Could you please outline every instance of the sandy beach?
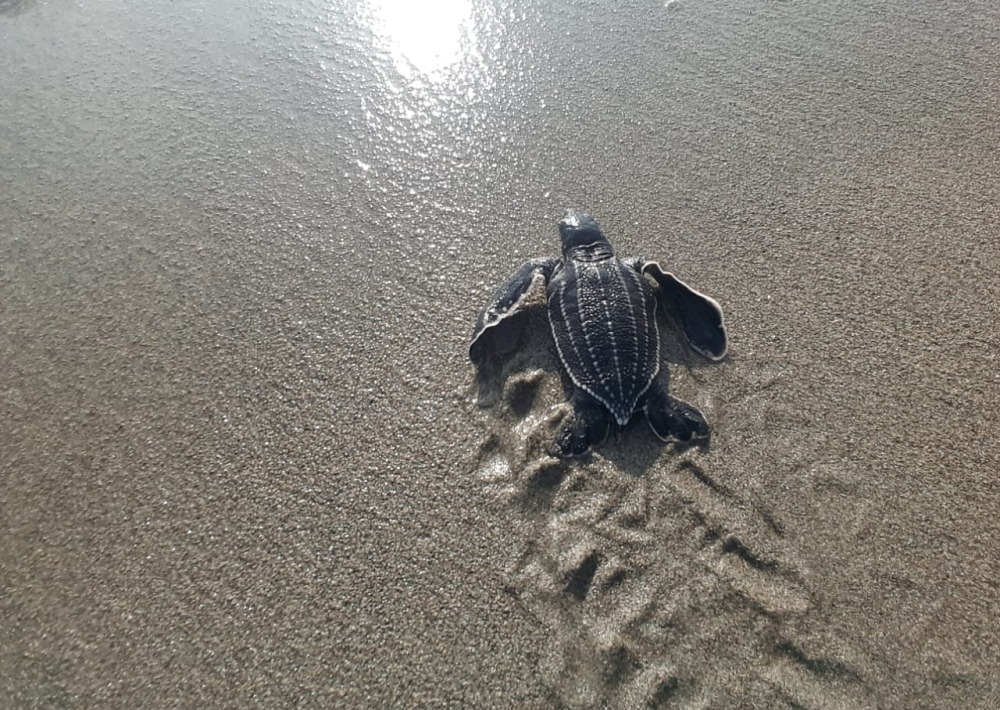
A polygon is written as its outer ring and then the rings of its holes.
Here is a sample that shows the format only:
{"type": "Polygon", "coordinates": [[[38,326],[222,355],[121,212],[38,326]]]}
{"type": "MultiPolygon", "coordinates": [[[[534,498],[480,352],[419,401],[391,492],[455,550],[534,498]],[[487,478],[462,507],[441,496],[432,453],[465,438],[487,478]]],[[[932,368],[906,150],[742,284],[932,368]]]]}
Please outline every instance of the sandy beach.
{"type": "Polygon", "coordinates": [[[374,708],[1000,708],[1000,9],[993,0],[966,2],[570,2],[451,0],[434,13],[392,2],[75,3],[0,0],[0,708],[275,707],[374,708]],[[526,259],[559,253],[556,221],[569,206],[593,213],[622,255],[653,259],[723,305],[731,350],[720,364],[698,360],[668,336],[664,357],[672,392],[702,409],[713,428],[710,447],[680,451],[655,439],[640,415],[590,457],[562,462],[547,451],[567,393],[543,307],[527,307],[511,328],[516,342],[491,382],[479,385],[467,351],[474,321],[494,290],[526,259]]]}

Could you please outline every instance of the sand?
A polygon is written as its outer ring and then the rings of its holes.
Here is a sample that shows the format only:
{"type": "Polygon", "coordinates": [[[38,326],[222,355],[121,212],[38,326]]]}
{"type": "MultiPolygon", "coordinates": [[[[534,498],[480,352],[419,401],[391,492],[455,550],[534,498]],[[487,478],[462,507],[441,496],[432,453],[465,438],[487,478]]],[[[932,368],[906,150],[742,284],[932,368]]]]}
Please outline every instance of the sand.
{"type": "Polygon", "coordinates": [[[0,707],[418,707],[983,708],[1000,706],[1000,411],[997,325],[1000,300],[1000,9],[985,2],[738,2],[461,4],[431,32],[400,35],[420,20],[353,3],[192,4],[7,2],[0,14],[0,707]],[[638,419],[588,459],[559,463],[544,448],[566,394],[542,311],[529,308],[517,326],[521,341],[490,390],[480,393],[466,351],[473,321],[493,289],[526,258],[557,253],[555,222],[567,206],[594,213],[621,253],[655,259],[723,304],[732,342],[728,359],[707,365],[668,348],[671,391],[702,408],[714,428],[710,449],[681,451],[660,444],[638,419]]]}

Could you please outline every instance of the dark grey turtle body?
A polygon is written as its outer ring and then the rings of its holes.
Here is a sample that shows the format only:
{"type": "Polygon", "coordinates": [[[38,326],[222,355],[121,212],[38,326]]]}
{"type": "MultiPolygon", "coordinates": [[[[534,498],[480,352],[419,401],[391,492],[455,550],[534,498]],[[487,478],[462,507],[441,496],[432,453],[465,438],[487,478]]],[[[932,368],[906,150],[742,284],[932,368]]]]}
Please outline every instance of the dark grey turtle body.
{"type": "Polygon", "coordinates": [[[554,271],[547,288],[549,318],[559,355],[574,384],[606,407],[619,425],[625,425],[636,409],[636,404],[649,387],[660,369],[660,344],[655,316],[656,300],[650,285],[640,273],[617,259],[606,240],[575,247],[554,271]]]}
{"type": "Polygon", "coordinates": [[[496,294],[493,302],[480,313],[473,334],[469,357],[479,365],[485,354],[485,333],[515,312],[536,281],[545,280],[549,320],[560,358],[575,387],[573,419],[560,433],[556,444],[563,456],[581,455],[606,438],[612,417],[622,427],[642,408],[652,429],[662,439],[686,442],[707,438],[709,431],[703,416],[692,406],[668,395],[657,377],[660,367],[660,339],[655,315],[658,302],[678,322],[693,348],[712,360],[724,357],[727,345],[721,309],[715,301],[691,289],[653,262],[619,259],[594,220],[586,214],[570,210],[560,222],[563,257],[536,259],[525,263],[496,294]],[[655,287],[645,277],[654,277],[655,287]]]}

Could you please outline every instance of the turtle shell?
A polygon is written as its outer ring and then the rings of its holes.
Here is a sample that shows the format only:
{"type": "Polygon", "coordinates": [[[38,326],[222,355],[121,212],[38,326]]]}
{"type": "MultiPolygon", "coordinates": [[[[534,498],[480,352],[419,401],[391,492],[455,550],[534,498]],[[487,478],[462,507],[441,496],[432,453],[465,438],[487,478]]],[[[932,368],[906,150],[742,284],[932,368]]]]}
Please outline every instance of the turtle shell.
{"type": "Polygon", "coordinates": [[[655,316],[656,300],[650,284],[643,275],[617,258],[609,246],[578,251],[564,260],[548,283],[547,291],[549,319],[559,355],[574,384],[605,405],[620,425],[626,424],[659,371],[660,361],[660,344],[655,316]]]}

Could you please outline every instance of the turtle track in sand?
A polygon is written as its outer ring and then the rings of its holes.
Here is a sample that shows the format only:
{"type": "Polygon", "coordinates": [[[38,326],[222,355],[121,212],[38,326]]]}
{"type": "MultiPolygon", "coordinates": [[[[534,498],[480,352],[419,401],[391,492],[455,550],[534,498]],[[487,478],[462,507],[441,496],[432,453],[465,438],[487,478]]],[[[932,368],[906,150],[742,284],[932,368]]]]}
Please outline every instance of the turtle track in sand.
{"type": "Polygon", "coordinates": [[[635,417],[618,445],[612,438],[591,457],[562,461],[547,453],[547,443],[567,410],[543,346],[514,356],[489,399],[499,412],[479,452],[475,474],[525,533],[514,564],[506,572],[505,587],[549,633],[551,641],[540,652],[540,674],[557,707],[606,707],[869,707],[864,687],[847,650],[832,657],[809,647],[803,628],[817,625],[818,609],[779,520],[760,503],[713,477],[707,457],[698,452],[677,453],[655,441],[641,417],[635,417]]]}

